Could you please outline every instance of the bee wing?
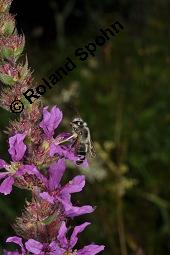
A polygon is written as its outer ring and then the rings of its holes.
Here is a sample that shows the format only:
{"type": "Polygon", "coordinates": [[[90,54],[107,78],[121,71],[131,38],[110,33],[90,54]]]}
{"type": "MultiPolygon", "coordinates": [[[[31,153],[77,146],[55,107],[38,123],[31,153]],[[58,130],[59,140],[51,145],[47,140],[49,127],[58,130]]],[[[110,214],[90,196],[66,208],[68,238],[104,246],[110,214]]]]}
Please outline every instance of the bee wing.
{"type": "Polygon", "coordinates": [[[89,145],[89,153],[92,158],[93,158],[97,155],[96,154],[95,148],[91,139],[90,138],[89,145]]]}
{"type": "Polygon", "coordinates": [[[95,150],[93,143],[91,139],[91,136],[89,128],[87,128],[88,132],[88,150],[89,154],[93,159],[96,155],[95,150]]]}

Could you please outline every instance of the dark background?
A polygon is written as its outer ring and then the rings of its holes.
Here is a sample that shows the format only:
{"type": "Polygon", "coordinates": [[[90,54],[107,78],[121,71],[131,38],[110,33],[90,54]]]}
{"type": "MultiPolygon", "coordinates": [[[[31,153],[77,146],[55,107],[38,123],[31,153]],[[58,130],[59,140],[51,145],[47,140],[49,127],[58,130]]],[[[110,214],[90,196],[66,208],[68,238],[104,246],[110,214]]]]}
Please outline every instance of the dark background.
{"type": "MultiPolygon", "coordinates": [[[[31,67],[38,84],[42,77],[46,77],[64,62],[67,56],[71,56],[76,48],[81,47],[94,40],[95,36],[100,33],[99,29],[108,27],[117,20],[123,24],[124,28],[115,38],[97,50],[96,55],[83,62],[65,79],[57,86],[47,93],[44,98],[45,104],[50,105],[58,104],[63,110],[65,115],[63,126],[64,131],[69,129],[69,121],[78,113],[88,122],[96,148],[97,158],[91,161],[91,166],[89,170],[70,169],[71,176],[81,172],[87,174],[88,182],[85,191],[75,197],[75,201],[80,204],[89,203],[98,207],[93,214],[76,219],[77,223],[81,223],[83,219],[93,222],[90,228],[81,235],[79,246],[93,242],[107,245],[104,254],[109,255],[157,255],[170,254],[170,205],[169,201],[170,193],[170,93],[169,77],[170,59],[169,45],[170,41],[169,15],[170,7],[170,1],[124,0],[117,1],[111,0],[102,1],[96,0],[76,0],[58,1],[53,0],[43,1],[37,0],[32,1],[14,0],[11,10],[16,16],[18,31],[26,34],[26,50],[31,67]]],[[[16,215],[20,215],[25,202],[25,195],[29,200],[29,194],[16,189],[11,196],[0,196],[0,238],[3,248],[7,236],[14,234],[12,228],[16,215]]],[[[1,151],[1,157],[7,158],[7,149],[6,136],[3,132],[9,120],[15,116],[1,109],[0,129],[1,151]]]]}

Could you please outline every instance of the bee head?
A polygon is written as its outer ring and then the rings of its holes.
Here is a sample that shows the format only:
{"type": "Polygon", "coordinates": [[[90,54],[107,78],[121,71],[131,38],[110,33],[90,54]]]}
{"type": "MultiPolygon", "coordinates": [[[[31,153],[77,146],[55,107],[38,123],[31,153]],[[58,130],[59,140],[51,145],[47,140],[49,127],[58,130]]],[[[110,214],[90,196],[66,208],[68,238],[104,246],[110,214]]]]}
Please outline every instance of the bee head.
{"type": "Polygon", "coordinates": [[[75,117],[71,123],[70,122],[72,129],[72,131],[76,133],[80,133],[79,134],[81,133],[83,128],[87,127],[87,123],[82,120],[81,118],[77,117],[76,118],[75,117]]]}
{"type": "Polygon", "coordinates": [[[84,125],[84,121],[80,118],[74,118],[72,122],[71,121],[71,126],[83,127],[84,125]]]}

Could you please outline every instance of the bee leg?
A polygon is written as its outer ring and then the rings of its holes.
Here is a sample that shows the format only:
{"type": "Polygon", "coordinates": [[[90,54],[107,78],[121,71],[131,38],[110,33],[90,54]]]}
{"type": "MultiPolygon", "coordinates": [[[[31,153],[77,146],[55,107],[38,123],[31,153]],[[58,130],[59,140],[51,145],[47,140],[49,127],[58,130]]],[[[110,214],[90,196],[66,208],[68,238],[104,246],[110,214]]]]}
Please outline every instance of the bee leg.
{"type": "Polygon", "coordinates": [[[56,144],[57,145],[59,145],[71,140],[72,138],[76,138],[77,136],[74,134],[72,135],[66,139],[61,141],[56,144]]]}
{"type": "Polygon", "coordinates": [[[77,143],[77,139],[75,139],[75,140],[71,146],[71,148],[75,147],[76,143],[77,143]]]}

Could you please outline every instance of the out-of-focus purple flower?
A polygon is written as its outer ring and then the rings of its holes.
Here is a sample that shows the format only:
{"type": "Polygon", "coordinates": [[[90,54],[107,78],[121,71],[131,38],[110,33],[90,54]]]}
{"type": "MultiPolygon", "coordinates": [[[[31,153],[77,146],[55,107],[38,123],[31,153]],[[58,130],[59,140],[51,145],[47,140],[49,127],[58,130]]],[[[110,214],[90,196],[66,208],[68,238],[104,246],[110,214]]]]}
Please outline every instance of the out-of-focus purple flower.
{"type": "Polygon", "coordinates": [[[60,247],[63,248],[65,253],[63,254],[67,254],[86,255],[94,255],[100,252],[100,251],[104,250],[104,246],[103,245],[99,245],[91,244],[77,251],[78,250],[74,251],[73,249],[77,243],[78,239],[78,234],[82,232],[90,223],[88,222],[85,223],[75,227],[73,231],[69,240],[67,239],[66,235],[68,231],[65,222],[62,222],[57,238],[59,243],[60,247]]]}
{"type": "MultiPolygon", "coordinates": [[[[103,245],[99,245],[91,244],[82,248],[82,249],[78,250],[74,250],[75,245],[77,244],[78,238],[78,234],[82,232],[90,223],[86,222],[80,225],[75,227],[71,235],[70,239],[67,239],[66,235],[68,231],[65,222],[62,222],[58,234],[55,241],[54,239],[50,244],[46,243],[42,243],[33,239],[29,239],[24,245],[21,238],[17,237],[18,236],[11,237],[6,240],[6,242],[11,242],[16,244],[20,246],[22,254],[22,255],[26,255],[28,251],[32,253],[30,254],[43,255],[62,255],[66,254],[85,255],[94,255],[104,250],[104,246],[103,245]]],[[[20,254],[21,253],[16,253],[16,255],[20,254]]],[[[7,253],[6,255],[11,255],[7,253]]]]}
{"type": "Polygon", "coordinates": [[[83,214],[90,213],[94,211],[94,208],[88,205],[82,206],[81,207],[73,206],[71,200],[71,194],[73,193],[80,192],[83,188],[85,185],[85,176],[82,175],[74,177],[69,183],[61,187],[60,182],[62,178],[66,168],[64,159],[59,159],[59,160],[51,165],[48,172],[49,172],[49,177],[47,181],[47,191],[45,192],[40,193],[41,197],[46,200],[50,203],[54,203],[58,200],[63,206],[65,211],[65,215],[72,218],[83,214]]]}
{"type": "Polygon", "coordinates": [[[17,134],[14,136],[9,138],[9,143],[10,147],[8,151],[13,161],[11,164],[6,163],[4,160],[0,159],[0,169],[4,168],[8,171],[4,172],[0,172],[0,180],[3,180],[0,185],[0,193],[2,193],[6,195],[10,194],[12,190],[12,187],[15,181],[15,178],[19,178],[25,174],[26,173],[30,175],[36,175],[41,181],[45,182],[45,179],[36,168],[34,165],[24,165],[20,162],[23,158],[26,150],[26,146],[23,142],[25,135],[21,134],[17,134]]]}
{"type": "Polygon", "coordinates": [[[51,110],[49,113],[48,108],[49,107],[45,107],[43,110],[43,120],[41,121],[39,126],[41,127],[48,138],[51,138],[54,134],[55,129],[58,127],[63,117],[63,115],[59,108],[58,109],[55,105],[51,110]]]}
{"type": "Polygon", "coordinates": [[[17,251],[4,251],[3,255],[23,255],[17,251]]]}

